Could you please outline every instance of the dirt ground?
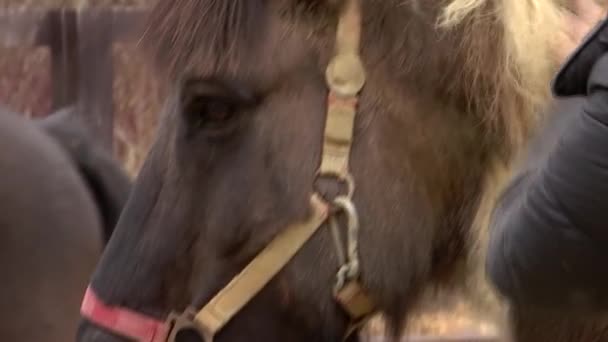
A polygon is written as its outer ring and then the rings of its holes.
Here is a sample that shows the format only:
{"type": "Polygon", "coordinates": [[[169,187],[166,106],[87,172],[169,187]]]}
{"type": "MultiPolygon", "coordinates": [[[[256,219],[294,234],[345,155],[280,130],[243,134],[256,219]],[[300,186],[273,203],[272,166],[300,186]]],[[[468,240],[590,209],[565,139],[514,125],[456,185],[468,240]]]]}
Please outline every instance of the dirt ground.
{"type": "MultiPolygon", "coordinates": [[[[135,47],[117,45],[114,49],[115,75],[114,89],[115,127],[115,154],[134,177],[146,155],[154,134],[162,97],[153,73],[135,47]]],[[[40,117],[48,114],[51,107],[50,97],[51,87],[49,54],[45,48],[31,49],[17,49],[0,49],[0,103],[29,117],[40,117]]],[[[430,306],[414,317],[408,323],[409,335],[458,335],[475,333],[491,335],[495,332],[494,327],[475,318],[470,307],[459,298],[449,298],[450,308],[430,306]]],[[[86,1],[70,0],[0,0],[0,7],[44,6],[91,6],[144,5],[151,0],[90,0],[86,1]]],[[[382,318],[377,318],[370,325],[371,331],[382,333],[383,325],[382,318]]]]}

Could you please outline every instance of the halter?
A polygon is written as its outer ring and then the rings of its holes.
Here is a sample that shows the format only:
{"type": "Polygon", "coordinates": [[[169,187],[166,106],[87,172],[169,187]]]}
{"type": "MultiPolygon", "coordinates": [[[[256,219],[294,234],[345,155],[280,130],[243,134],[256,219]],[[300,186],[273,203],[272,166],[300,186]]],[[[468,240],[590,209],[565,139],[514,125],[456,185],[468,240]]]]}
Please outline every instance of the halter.
{"type": "Polygon", "coordinates": [[[252,299],[260,292],[326,222],[330,228],[340,262],[333,291],[334,297],[351,319],[345,339],[358,329],[376,311],[373,302],[359,282],[360,272],[358,249],[358,233],[359,225],[357,211],[352,199],[355,189],[355,182],[349,170],[349,160],[359,93],[365,84],[365,72],[359,52],[361,32],[361,0],[345,0],[337,28],[335,53],[326,70],[326,80],[329,90],[321,163],[317,172],[317,179],[322,177],[331,178],[347,185],[347,193],[328,201],[314,191],[310,198],[311,214],[306,221],[290,225],[270,242],[255,258],[200,310],[189,309],[182,313],[172,313],[164,323],[125,308],[107,306],[97,298],[92,288],[88,288],[81,307],[81,314],[92,322],[110,331],[141,342],[174,342],[179,333],[185,330],[194,330],[207,342],[212,342],[217,333],[252,299]],[[336,215],[341,212],[346,215],[347,237],[345,252],[336,215]]]}

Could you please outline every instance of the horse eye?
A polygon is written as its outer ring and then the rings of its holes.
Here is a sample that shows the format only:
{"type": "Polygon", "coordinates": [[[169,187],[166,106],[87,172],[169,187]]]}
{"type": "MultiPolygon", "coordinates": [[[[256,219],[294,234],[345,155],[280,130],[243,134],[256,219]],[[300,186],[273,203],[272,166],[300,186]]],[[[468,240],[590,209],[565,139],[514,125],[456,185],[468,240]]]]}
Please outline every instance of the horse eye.
{"type": "Polygon", "coordinates": [[[227,101],[222,99],[199,98],[193,102],[193,112],[190,114],[196,115],[201,121],[214,122],[221,122],[231,118],[234,114],[235,110],[234,106],[227,101]]]}
{"type": "Polygon", "coordinates": [[[236,106],[227,99],[202,96],[198,96],[185,104],[184,112],[191,126],[201,129],[209,128],[210,129],[216,129],[232,120],[236,115],[236,106]]]}
{"type": "Polygon", "coordinates": [[[238,131],[243,126],[245,115],[241,115],[257,104],[256,98],[243,86],[232,82],[213,79],[194,79],[185,80],[180,97],[182,113],[186,129],[186,137],[192,137],[200,133],[211,139],[227,137],[238,131]]]}

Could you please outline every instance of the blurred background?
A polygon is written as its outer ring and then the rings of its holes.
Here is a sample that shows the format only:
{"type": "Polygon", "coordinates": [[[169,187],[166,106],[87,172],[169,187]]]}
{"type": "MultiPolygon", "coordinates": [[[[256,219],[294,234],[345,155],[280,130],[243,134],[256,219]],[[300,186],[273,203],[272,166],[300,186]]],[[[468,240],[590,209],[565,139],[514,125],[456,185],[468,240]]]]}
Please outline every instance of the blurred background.
{"type": "MultiPolygon", "coordinates": [[[[137,23],[133,22],[132,34],[135,38],[131,41],[113,43],[110,52],[114,69],[112,87],[114,120],[113,125],[113,151],[133,177],[136,174],[145,156],[156,126],[156,116],[159,110],[161,97],[154,75],[137,49],[137,23]]],[[[17,41],[11,41],[10,44],[0,44],[0,103],[13,110],[29,117],[41,117],[50,114],[53,109],[53,88],[51,67],[52,61],[50,49],[46,46],[23,46],[17,41]]],[[[57,8],[93,8],[108,9],[112,7],[120,13],[123,8],[143,10],[154,1],[151,0],[0,0],[0,9],[4,10],[9,17],[17,13],[31,12],[32,9],[57,8]]],[[[7,24],[4,30],[11,25],[7,24]]]]}

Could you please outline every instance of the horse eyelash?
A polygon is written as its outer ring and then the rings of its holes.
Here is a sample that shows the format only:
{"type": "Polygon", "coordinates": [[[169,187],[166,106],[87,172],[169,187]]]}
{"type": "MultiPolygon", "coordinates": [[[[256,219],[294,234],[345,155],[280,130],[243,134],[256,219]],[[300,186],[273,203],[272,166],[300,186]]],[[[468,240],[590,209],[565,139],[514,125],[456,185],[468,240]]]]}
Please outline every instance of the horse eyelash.
{"type": "Polygon", "coordinates": [[[182,87],[182,91],[181,102],[183,106],[200,97],[220,100],[235,106],[238,107],[242,107],[251,105],[255,103],[255,98],[252,92],[248,91],[247,88],[234,82],[226,81],[213,78],[207,79],[190,79],[185,81],[182,87]]]}

